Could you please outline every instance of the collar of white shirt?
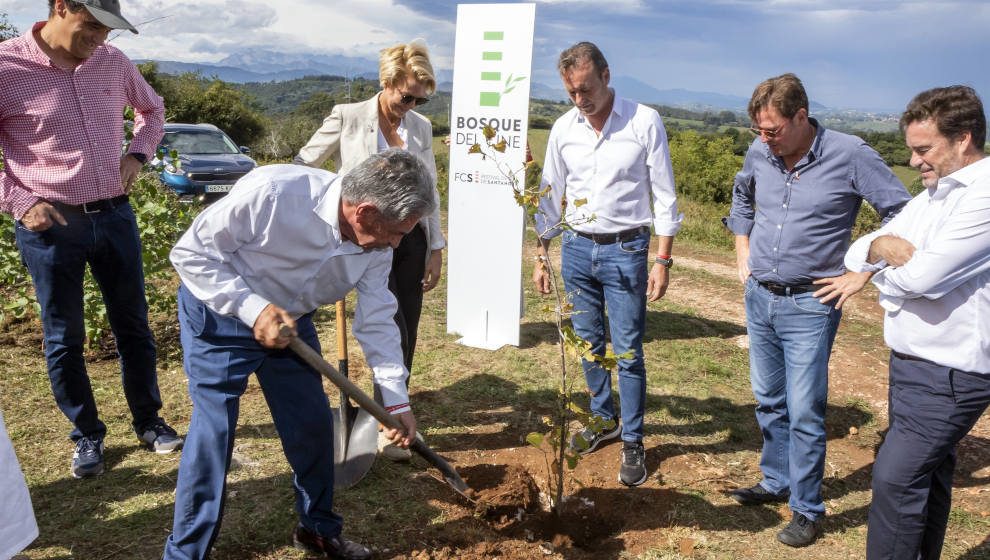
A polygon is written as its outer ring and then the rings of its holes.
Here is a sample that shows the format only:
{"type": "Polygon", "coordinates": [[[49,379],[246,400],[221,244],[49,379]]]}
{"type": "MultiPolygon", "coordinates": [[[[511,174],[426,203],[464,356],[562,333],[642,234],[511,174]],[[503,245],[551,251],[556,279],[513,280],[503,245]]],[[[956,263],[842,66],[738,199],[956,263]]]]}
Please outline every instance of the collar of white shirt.
{"type": "Polygon", "coordinates": [[[936,186],[936,190],[940,190],[945,186],[953,186],[957,185],[968,186],[990,173],[990,158],[984,157],[978,161],[970,164],[960,169],[945,177],[941,178],[936,186]]]}
{"type": "MultiPolygon", "coordinates": [[[[625,100],[616,93],[614,88],[609,88],[612,93],[613,98],[611,112],[602,129],[603,134],[608,128],[613,115],[620,117],[625,115],[624,111],[629,110],[626,106],[625,100]]],[[[576,113],[577,115],[576,122],[583,123],[590,127],[591,126],[588,122],[586,116],[583,114],[575,107],[576,113]]]]}
{"type": "Polygon", "coordinates": [[[364,249],[351,242],[342,238],[339,221],[340,214],[339,209],[341,198],[342,176],[337,175],[332,181],[318,201],[313,212],[321,219],[331,226],[331,230],[335,243],[338,247],[337,254],[355,254],[364,252],[364,249]]]}

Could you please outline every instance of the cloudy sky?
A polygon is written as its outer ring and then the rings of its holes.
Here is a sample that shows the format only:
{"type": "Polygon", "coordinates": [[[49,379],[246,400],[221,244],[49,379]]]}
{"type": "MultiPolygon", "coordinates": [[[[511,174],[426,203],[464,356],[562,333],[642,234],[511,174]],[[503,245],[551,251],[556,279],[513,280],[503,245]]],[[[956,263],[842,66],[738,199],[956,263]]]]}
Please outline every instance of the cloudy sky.
{"type": "MultiPolygon", "coordinates": [[[[802,78],[812,99],[831,107],[901,110],[913,94],[930,87],[960,83],[974,86],[986,99],[990,92],[990,74],[986,60],[990,52],[990,1],[974,0],[537,0],[533,80],[556,86],[555,60],[560,51],[580,39],[596,42],[608,58],[613,75],[631,76],[660,89],[683,88],[749,97],[756,84],[768,77],[791,71],[802,78]]],[[[122,0],[124,14],[134,23],[144,22],[139,36],[120,34],[112,42],[132,57],[212,63],[237,50],[254,47],[284,52],[342,54],[374,58],[381,47],[419,37],[427,39],[438,67],[451,68],[457,3],[440,0],[198,0],[194,1],[122,0]]],[[[42,0],[0,0],[0,8],[21,31],[48,15],[42,0]]]]}

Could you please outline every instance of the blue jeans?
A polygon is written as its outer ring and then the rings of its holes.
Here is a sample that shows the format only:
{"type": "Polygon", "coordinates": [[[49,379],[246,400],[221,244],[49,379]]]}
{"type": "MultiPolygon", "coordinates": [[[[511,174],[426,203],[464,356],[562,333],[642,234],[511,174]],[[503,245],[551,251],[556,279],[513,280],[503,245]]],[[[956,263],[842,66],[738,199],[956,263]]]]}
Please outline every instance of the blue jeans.
{"type": "MultiPolygon", "coordinates": [[[[642,345],[645,327],[649,239],[649,232],[627,241],[603,245],[569,231],[562,233],[561,249],[562,261],[561,272],[570,300],[574,306],[571,322],[577,335],[589,342],[593,353],[604,356],[606,345],[606,308],[608,330],[615,355],[633,351],[632,359],[619,359],[617,367],[623,442],[642,442],[646,386],[646,375],[642,345]]],[[[591,410],[594,415],[607,419],[618,420],[611,390],[611,372],[592,362],[582,361],[586,382],[591,394],[591,410]]]]}
{"type": "Polygon", "coordinates": [[[102,293],[107,315],[119,351],[122,383],[135,430],[156,420],[162,405],[157,381],[155,344],[148,323],[148,309],[144,291],[141,245],[135,217],[129,203],[97,213],[63,212],[67,226],[56,224],[42,232],[31,231],[17,221],[15,235],[22,259],[31,276],[41,311],[47,366],[53,393],[58,406],[74,426],[70,436],[74,441],[82,437],[103,437],[107,427],[99,418],[83,356],[85,336],[84,324],[83,279],[87,263],[102,293]]]}
{"type": "Polygon", "coordinates": [[[746,282],[745,303],[750,350],[751,384],[757,402],[756,415],[764,440],[760,465],[763,476],[761,485],[775,495],[790,489],[790,509],[816,522],[824,515],[825,507],[819,492],[823,478],[826,447],[825,416],[827,400],[828,361],[841,313],[831,304],[822,304],[810,292],[793,295],[777,296],[762,287],[751,276],[746,282]]]}
{"type": "MultiPolygon", "coordinates": [[[[201,560],[207,557],[219,531],[239,409],[239,399],[245,390],[251,373],[256,373],[289,464],[293,470],[297,510],[304,525],[317,534],[332,537],[341,533],[342,519],[332,511],[334,490],[333,435],[331,410],[318,373],[306,365],[290,350],[268,350],[256,342],[251,328],[237,318],[216,314],[181,285],[178,296],[180,335],[193,412],[178,472],[173,530],[166,543],[164,557],[168,560],[201,560]]],[[[299,337],[315,348],[320,349],[310,313],[296,321],[299,337]]]]}
{"type": "Polygon", "coordinates": [[[874,462],[866,555],[869,560],[923,559],[936,560],[940,557],[951,506],[951,486],[956,461],[955,446],[970,430],[990,404],[990,376],[964,372],[925,361],[907,359],[891,354],[889,369],[889,430],[874,462]]]}

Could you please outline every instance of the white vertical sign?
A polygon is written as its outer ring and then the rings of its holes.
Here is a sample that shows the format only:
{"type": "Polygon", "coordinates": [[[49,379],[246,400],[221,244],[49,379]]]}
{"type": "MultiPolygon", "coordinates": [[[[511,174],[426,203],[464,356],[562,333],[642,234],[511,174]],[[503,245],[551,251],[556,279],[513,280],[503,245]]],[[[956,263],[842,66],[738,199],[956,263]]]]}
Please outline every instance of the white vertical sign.
{"type": "Polygon", "coordinates": [[[474,143],[486,145],[482,129],[486,124],[496,130],[496,140],[505,139],[506,152],[497,154],[501,167],[513,170],[521,186],[525,181],[524,169],[535,12],[535,4],[458,4],[452,100],[449,182],[447,332],[461,335],[460,344],[494,350],[506,344],[518,345],[520,312],[522,307],[521,253],[524,231],[524,212],[514,199],[509,180],[493,159],[467,153],[474,143]]]}

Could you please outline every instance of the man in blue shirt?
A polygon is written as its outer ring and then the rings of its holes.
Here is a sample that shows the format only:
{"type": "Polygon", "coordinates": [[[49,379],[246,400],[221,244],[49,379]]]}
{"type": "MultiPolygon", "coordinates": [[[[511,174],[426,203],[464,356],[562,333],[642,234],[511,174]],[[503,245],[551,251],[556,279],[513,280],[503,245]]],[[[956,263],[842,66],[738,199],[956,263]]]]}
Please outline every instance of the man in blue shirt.
{"type": "Polygon", "coordinates": [[[791,73],[764,81],[756,89],[747,108],[759,138],[753,142],[733,186],[733,204],[726,224],[735,235],[739,279],[744,283],[752,388],[757,402],[756,415],[764,440],[760,465],[764,480],[751,487],[734,490],[731,496],[744,506],[788,500],[794,518],[776,537],[789,546],[807,546],[817,538],[817,524],[826,511],[820,493],[824,469],[828,361],[844,301],[863,287],[871,274],[847,272],[842,262],[861,203],[865,198],[886,221],[911,198],[880,156],[860,138],[825,129],[808,114],[808,99],[800,80],[791,73]]]}

